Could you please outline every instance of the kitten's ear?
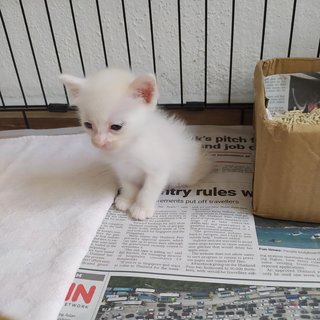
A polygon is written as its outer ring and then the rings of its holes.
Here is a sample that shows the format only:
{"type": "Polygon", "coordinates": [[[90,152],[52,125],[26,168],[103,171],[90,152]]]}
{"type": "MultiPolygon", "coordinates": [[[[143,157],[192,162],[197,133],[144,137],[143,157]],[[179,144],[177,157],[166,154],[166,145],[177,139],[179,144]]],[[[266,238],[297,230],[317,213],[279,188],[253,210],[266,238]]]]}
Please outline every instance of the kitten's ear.
{"type": "Polygon", "coordinates": [[[130,84],[129,89],[130,95],[131,95],[136,98],[142,99],[143,101],[146,105],[155,106],[157,102],[158,96],[158,92],[155,75],[151,74],[147,74],[139,76],[130,84]]]}
{"type": "Polygon", "coordinates": [[[73,98],[77,98],[79,95],[84,85],[85,81],[85,79],[76,77],[71,75],[63,74],[62,73],[59,77],[67,88],[68,90],[71,94],[73,98]]]}

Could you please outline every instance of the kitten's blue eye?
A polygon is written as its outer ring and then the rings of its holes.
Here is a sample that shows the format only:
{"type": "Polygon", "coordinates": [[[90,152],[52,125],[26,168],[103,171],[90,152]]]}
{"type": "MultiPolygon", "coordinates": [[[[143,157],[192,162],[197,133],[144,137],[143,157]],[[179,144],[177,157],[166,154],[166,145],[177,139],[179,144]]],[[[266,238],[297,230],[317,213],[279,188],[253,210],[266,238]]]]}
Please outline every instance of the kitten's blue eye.
{"type": "Polygon", "coordinates": [[[110,129],[115,131],[119,131],[122,127],[122,125],[114,124],[110,126],[110,129]]]}
{"type": "Polygon", "coordinates": [[[89,122],[84,122],[84,126],[88,129],[92,129],[92,124],[89,122]]]}

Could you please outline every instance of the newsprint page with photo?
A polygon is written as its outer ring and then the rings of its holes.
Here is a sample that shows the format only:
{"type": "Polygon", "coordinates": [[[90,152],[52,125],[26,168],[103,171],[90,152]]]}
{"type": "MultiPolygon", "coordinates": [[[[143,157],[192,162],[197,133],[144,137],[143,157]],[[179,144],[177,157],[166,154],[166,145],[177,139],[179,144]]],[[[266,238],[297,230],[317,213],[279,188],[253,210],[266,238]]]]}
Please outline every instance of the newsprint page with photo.
{"type": "Polygon", "coordinates": [[[267,113],[270,120],[278,113],[282,114],[288,111],[299,110],[306,114],[320,108],[320,73],[313,72],[313,73],[278,74],[265,77],[264,80],[265,93],[267,100],[267,113]]]}
{"type": "Polygon", "coordinates": [[[203,183],[193,187],[169,188],[164,190],[158,201],[155,216],[145,221],[133,221],[126,214],[110,208],[66,295],[58,320],[155,319],[161,320],[180,319],[320,319],[320,225],[263,219],[252,215],[252,185],[254,154],[253,132],[251,127],[232,127],[198,126],[193,128],[195,137],[211,155],[214,166],[212,174],[203,183]]]}

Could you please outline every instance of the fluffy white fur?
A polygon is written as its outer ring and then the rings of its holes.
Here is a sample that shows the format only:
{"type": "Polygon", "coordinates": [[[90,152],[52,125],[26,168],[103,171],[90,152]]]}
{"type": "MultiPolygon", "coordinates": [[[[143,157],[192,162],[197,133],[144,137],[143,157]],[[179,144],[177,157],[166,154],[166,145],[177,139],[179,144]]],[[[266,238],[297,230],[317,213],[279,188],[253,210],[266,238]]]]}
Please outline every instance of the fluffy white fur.
{"type": "Polygon", "coordinates": [[[194,184],[204,177],[210,170],[209,159],[203,154],[200,144],[193,140],[185,125],[173,117],[168,117],[162,112],[156,109],[158,93],[155,77],[151,74],[135,77],[131,72],[115,69],[106,69],[86,79],[82,79],[67,75],[61,75],[61,78],[71,94],[73,98],[72,104],[78,106],[80,118],[94,145],[104,151],[108,161],[115,171],[119,181],[120,193],[115,200],[116,207],[123,211],[129,210],[134,219],[142,220],[152,217],[155,208],[155,204],[162,190],[168,185],[190,185],[194,184]]]}

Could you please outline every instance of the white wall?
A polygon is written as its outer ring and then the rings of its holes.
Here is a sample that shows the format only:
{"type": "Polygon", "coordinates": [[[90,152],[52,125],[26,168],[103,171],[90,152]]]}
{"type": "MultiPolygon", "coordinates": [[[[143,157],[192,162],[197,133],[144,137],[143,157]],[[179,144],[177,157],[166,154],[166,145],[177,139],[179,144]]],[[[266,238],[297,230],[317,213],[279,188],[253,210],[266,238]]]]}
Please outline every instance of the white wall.
{"type": "MultiPolygon", "coordinates": [[[[233,63],[231,93],[231,102],[249,102],[253,100],[252,81],[254,67],[260,56],[261,40],[263,20],[264,0],[235,0],[235,13],[233,63]]],[[[176,0],[151,0],[152,8],[157,76],[161,94],[160,103],[180,103],[179,43],[178,38],[178,9],[176,0]]],[[[232,0],[208,0],[208,80],[207,89],[208,103],[228,103],[232,0]]],[[[181,21],[183,80],[183,101],[204,101],[204,38],[205,0],[181,0],[181,21]]],[[[49,103],[66,101],[62,85],[57,79],[59,69],[48,22],[44,0],[22,0],[46,96],[49,103]]],[[[22,15],[19,0],[0,0],[0,6],[6,26],[28,104],[44,104],[43,98],[22,15]]],[[[132,66],[134,72],[153,72],[153,65],[148,0],[125,0],[125,4],[132,66]]],[[[75,14],[86,73],[89,74],[105,67],[103,51],[97,13],[96,0],[73,0],[75,14]]],[[[72,19],[69,0],[47,0],[50,12],[63,72],[83,76],[72,19]]],[[[129,68],[121,0],[99,0],[106,49],[109,66],[129,68]]],[[[320,0],[298,0],[292,43],[291,56],[305,56],[316,57],[318,48],[320,31],[320,0]]],[[[287,56],[293,5],[293,0],[268,0],[267,5],[267,15],[263,58],[287,56]]],[[[4,32],[3,26],[0,22],[0,89],[6,105],[20,105],[24,104],[4,32]]]]}

